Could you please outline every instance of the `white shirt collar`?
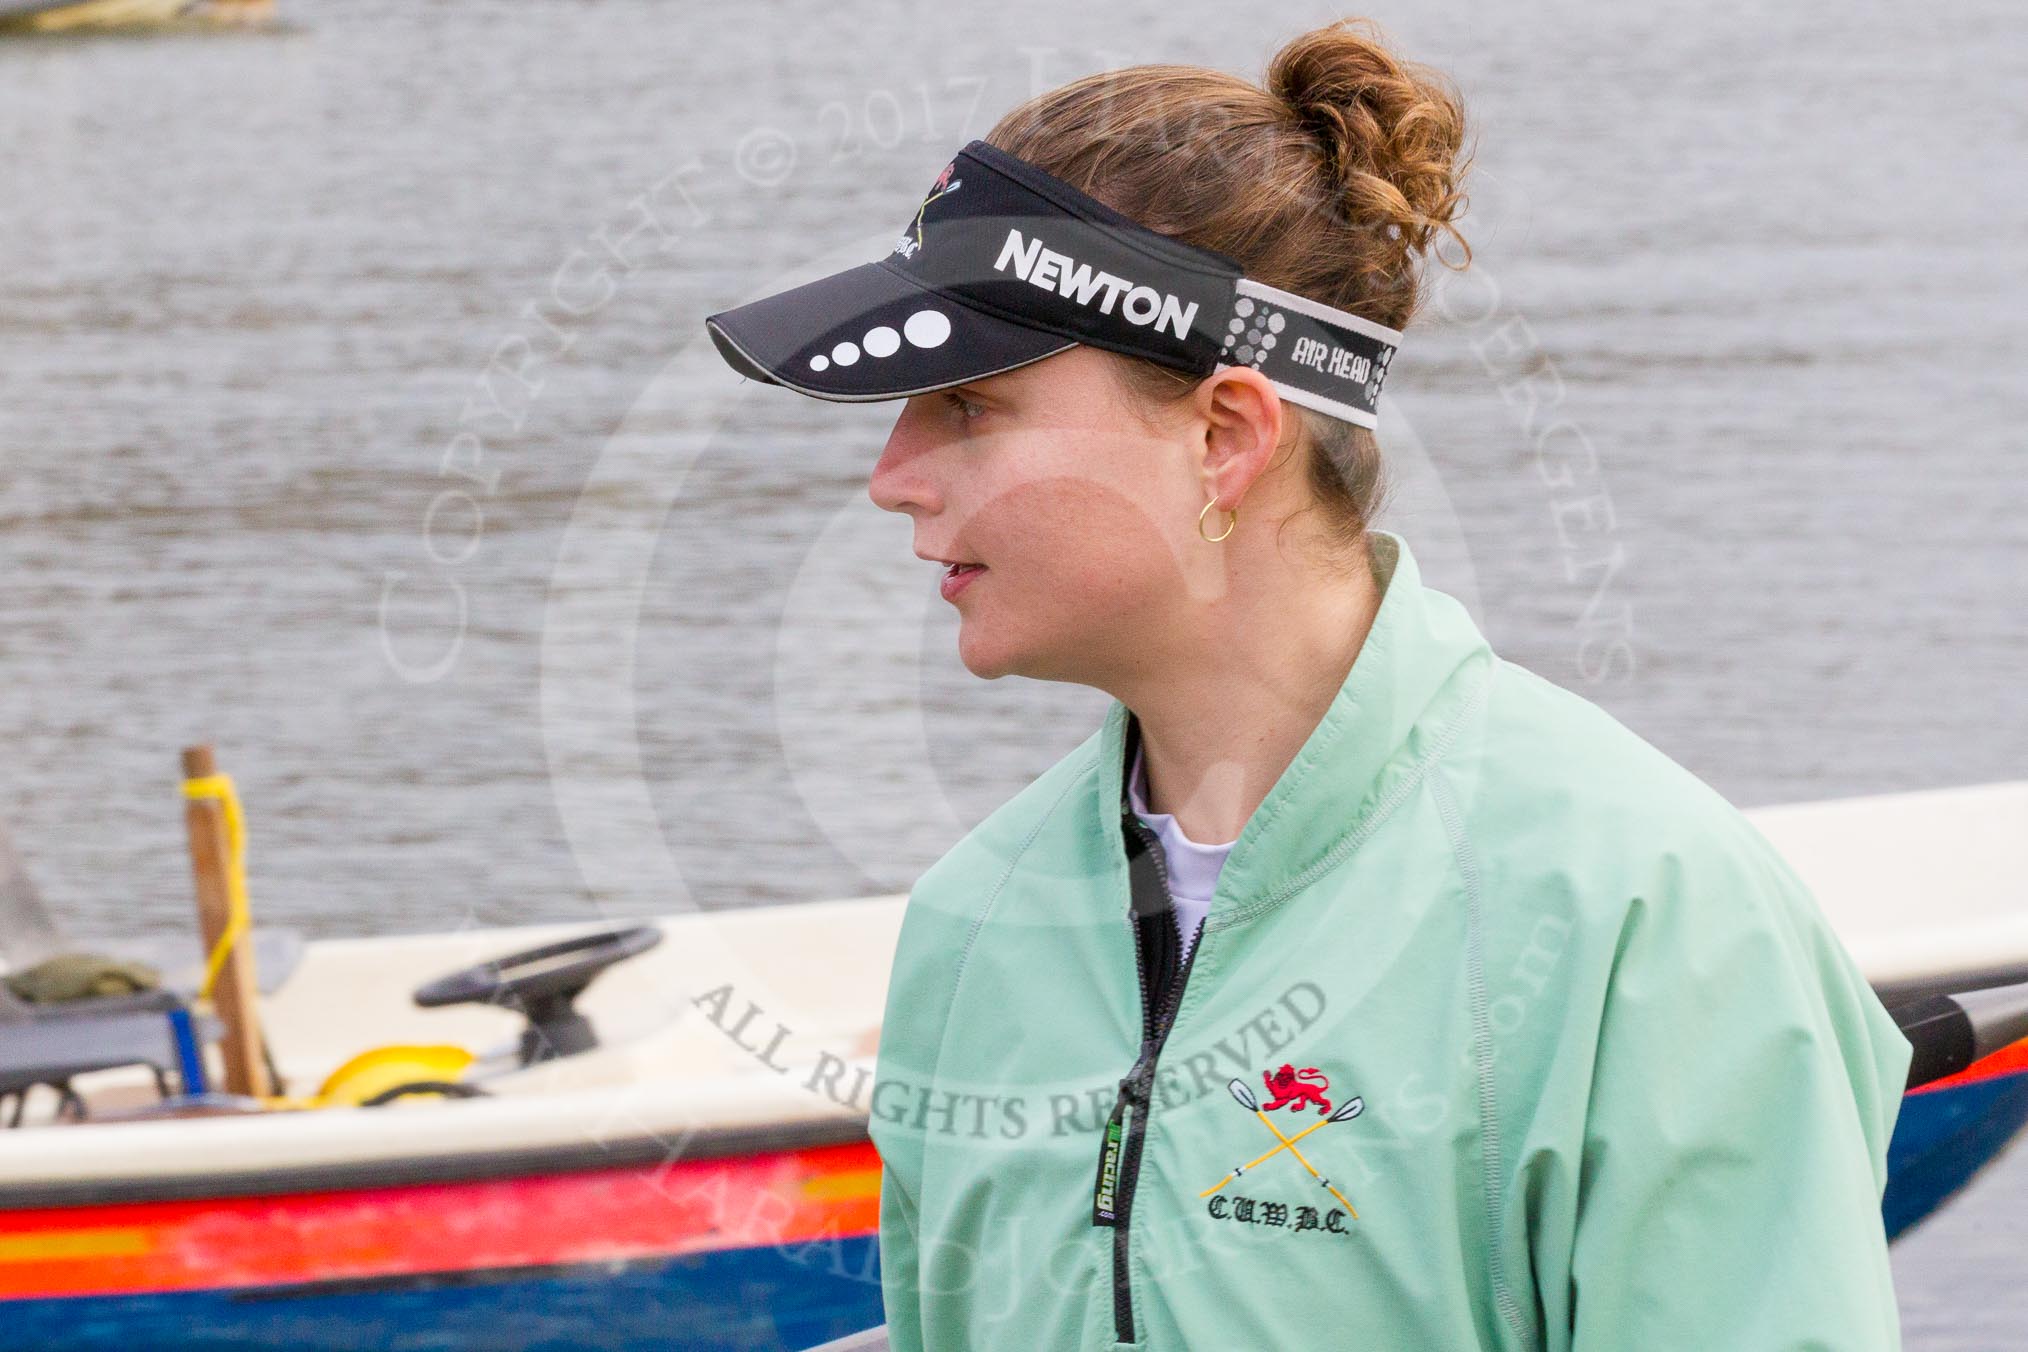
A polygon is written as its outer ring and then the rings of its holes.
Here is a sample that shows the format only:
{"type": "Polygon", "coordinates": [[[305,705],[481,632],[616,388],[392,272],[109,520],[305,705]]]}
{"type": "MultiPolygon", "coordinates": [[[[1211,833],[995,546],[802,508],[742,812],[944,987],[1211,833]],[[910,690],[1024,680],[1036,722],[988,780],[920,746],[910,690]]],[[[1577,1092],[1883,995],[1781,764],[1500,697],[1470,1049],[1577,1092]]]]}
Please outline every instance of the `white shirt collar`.
{"type": "Polygon", "coordinates": [[[1130,806],[1157,834],[1162,841],[1169,868],[1170,887],[1177,895],[1199,900],[1207,900],[1215,888],[1218,875],[1234,843],[1206,844],[1191,840],[1181,830],[1172,814],[1156,813],[1149,809],[1145,796],[1145,770],[1141,751],[1137,742],[1134,764],[1130,773],[1129,788],[1130,806]]]}

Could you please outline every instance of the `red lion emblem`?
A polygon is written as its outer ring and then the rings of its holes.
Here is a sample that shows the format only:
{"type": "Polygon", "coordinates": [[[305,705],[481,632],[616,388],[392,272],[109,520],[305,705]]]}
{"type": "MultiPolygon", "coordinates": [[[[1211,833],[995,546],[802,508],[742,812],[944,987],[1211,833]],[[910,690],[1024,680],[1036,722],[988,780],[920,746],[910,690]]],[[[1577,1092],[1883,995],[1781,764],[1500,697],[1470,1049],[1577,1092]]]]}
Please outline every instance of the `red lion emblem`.
{"type": "Polygon", "coordinates": [[[1288,1107],[1298,1112],[1309,1106],[1315,1106],[1320,1114],[1327,1115],[1331,1112],[1331,1104],[1324,1091],[1328,1089],[1328,1079],[1316,1067],[1307,1067],[1299,1071],[1286,1062],[1278,1071],[1263,1072],[1263,1081],[1273,1099],[1263,1105],[1263,1112],[1288,1107]]]}

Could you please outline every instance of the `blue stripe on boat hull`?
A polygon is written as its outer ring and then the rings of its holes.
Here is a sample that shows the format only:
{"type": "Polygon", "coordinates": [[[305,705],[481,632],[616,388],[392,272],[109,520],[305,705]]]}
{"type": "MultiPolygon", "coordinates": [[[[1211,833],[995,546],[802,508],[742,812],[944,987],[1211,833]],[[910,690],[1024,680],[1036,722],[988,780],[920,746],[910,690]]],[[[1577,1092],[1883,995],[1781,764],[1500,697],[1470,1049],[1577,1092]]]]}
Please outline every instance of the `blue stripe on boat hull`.
{"type": "Polygon", "coordinates": [[[875,1238],[867,1236],[800,1246],[731,1250],[646,1261],[499,1272],[441,1274],[273,1288],[28,1300],[0,1303],[0,1322],[10,1352],[194,1352],[198,1349],[287,1349],[294,1352],[443,1352],[452,1348],[492,1352],[668,1352],[679,1349],[793,1352],[882,1322],[875,1238]]]}
{"type": "Polygon", "coordinates": [[[2028,1124],[2028,1073],[2015,1073],[1904,1097],[1888,1153],[1889,1179],[1883,1200],[1883,1217],[1890,1240],[1928,1216],[1974,1177],[2028,1124]]]}

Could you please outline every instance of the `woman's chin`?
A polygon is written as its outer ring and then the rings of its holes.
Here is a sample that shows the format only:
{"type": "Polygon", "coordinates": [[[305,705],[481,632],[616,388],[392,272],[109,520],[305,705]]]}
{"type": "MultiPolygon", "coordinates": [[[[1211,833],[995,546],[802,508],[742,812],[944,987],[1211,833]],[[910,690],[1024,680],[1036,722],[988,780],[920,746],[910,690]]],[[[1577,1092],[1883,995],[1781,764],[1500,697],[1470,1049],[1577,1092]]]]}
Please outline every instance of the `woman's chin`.
{"type": "Polygon", "coordinates": [[[958,654],[962,663],[972,674],[983,679],[996,679],[1003,676],[1032,674],[1034,655],[1021,645],[1007,643],[1004,628],[996,632],[994,626],[982,616],[968,615],[961,620],[958,638],[958,654]]]}
{"type": "Polygon", "coordinates": [[[1014,655],[996,645],[983,641],[967,641],[965,634],[972,626],[966,625],[960,636],[958,650],[961,662],[973,675],[982,679],[996,679],[1007,674],[1019,674],[1014,655]]]}
{"type": "Polygon", "coordinates": [[[962,623],[958,639],[958,654],[963,665],[975,676],[989,680],[1011,675],[1050,681],[1082,681],[1087,674],[1085,667],[1059,645],[1039,646],[1033,643],[1007,643],[1004,633],[994,635],[987,624],[975,617],[969,617],[962,623]]]}

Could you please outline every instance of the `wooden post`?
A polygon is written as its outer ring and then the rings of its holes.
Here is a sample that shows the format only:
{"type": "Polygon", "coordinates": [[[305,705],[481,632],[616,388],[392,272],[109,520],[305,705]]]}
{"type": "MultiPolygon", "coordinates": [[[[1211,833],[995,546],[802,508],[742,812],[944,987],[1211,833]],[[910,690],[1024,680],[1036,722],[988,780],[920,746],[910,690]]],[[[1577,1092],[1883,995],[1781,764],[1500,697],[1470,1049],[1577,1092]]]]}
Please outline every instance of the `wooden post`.
{"type": "MultiPolygon", "coordinates": [[[[222,1024],[226,1090],[235,1094],[263,1096],[273,1094],[261,1050],[255,971],[249,930],[226,959],[211,993],[212,1004],[222,1024]]],[[[231,918],[230,873],[230,841],[223,804],[213,799],[193,798],[186,800],[186,817],[203,951],[207,959],[231,918]]],[[[204,778],[217,773],[214,752],[208,745],[185,748],[181,763],[186,779],[204,778]]]]}

